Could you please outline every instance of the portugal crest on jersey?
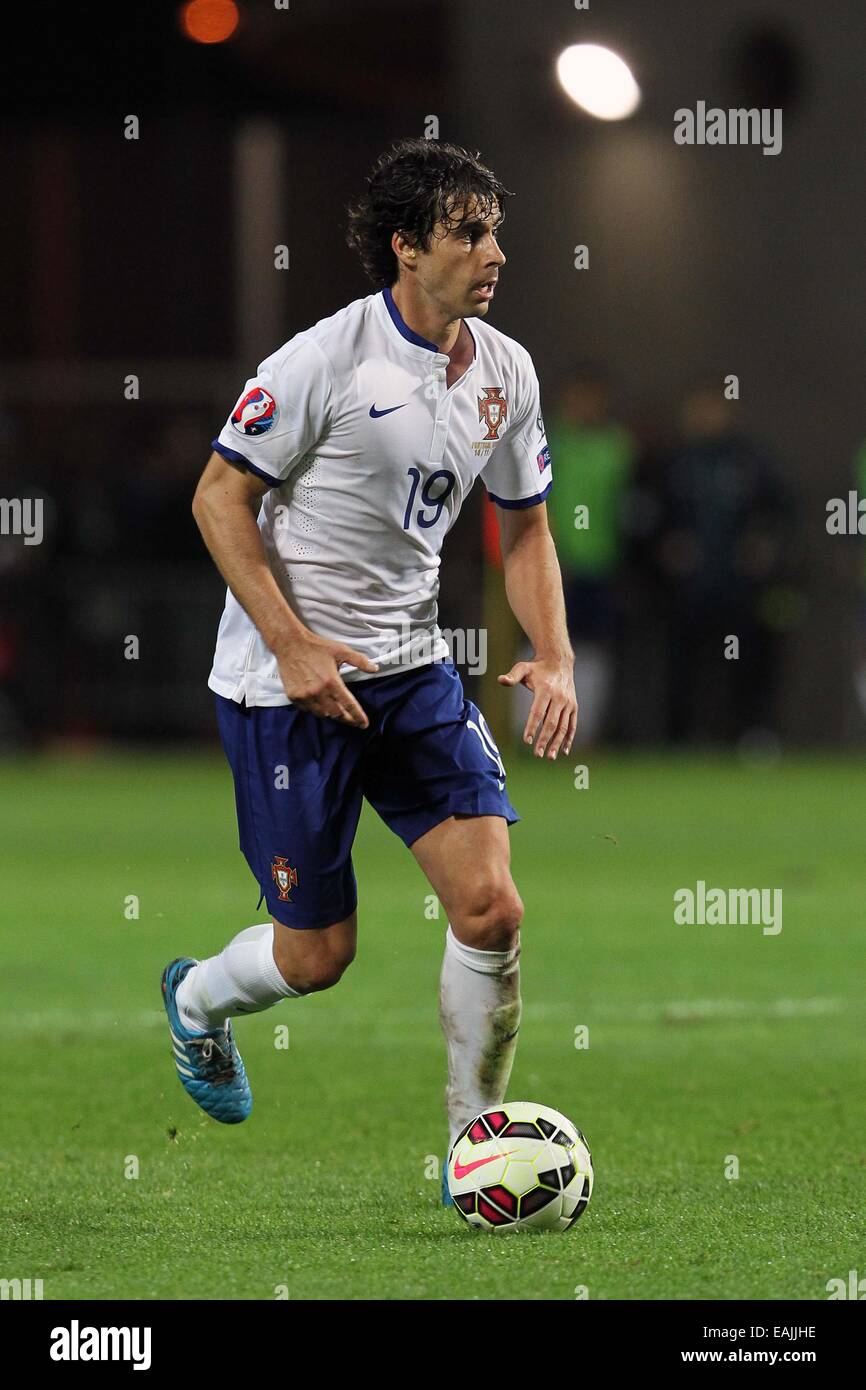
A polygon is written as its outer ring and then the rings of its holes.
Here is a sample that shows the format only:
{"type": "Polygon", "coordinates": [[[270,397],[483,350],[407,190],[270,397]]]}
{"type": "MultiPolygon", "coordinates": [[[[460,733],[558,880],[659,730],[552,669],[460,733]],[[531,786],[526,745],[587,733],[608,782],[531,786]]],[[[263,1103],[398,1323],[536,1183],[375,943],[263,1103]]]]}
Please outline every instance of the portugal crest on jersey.
{"type": "Polygon", "coordinates": [[[497,440],[499,436],[499,431],[507,419],[508,409],[507,401],[503,394],[503,387],[484,387],[484,396],[478,398],[479,410],[479,419],[486,424],[488,431],[483,440],[497,440]]]}
{"type": "Polygon", "coordinates": [[[255,387],[245,394],[238,402],[230,417],[233,428],[244,437],[255,437],[265,434],[272,428],[279,418],[279,411],[274,398],[268,391],[261,387],[255,387]]]}
{"type": "Polygon", "coordinates": [[[297,870],[289,866],[287,858],[282,856],[275,856],[272,865],[272,876],[277,886],[279,899],[283,901],[290,901],[290,890],[298,884],[298,877],[297,870]]]}

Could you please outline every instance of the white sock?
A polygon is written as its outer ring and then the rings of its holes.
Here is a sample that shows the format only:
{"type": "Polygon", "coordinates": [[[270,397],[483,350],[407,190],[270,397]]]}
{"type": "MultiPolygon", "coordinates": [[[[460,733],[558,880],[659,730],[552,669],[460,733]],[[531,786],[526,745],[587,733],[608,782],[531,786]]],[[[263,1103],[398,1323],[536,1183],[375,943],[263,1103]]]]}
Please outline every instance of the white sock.
{"type": "Polygon", "coordinates": [[[449,923],[440,984],[440,1018],[448,1051],[448,1080],[446,1099],[451,1145],[459,1132],[480,1112],[503,1101],[511,1072],[521,1014],[519,961],[520,945],[509,951],[481,951],[458,942],[449,923]]]}
{"type": "Polygon", "coordinates": [[[178,988],[176,997],[181,1021],[185,1028],[198,1032],[208,1032],[223,1026],[226,1018],[263,1011],[286,996],[300,997],[300,993],[285,982],[275,962],[273,952],[273,924],[269,922],[246,928],[235,936],[220,954],[201,961],[191,968],[178,988]]]}

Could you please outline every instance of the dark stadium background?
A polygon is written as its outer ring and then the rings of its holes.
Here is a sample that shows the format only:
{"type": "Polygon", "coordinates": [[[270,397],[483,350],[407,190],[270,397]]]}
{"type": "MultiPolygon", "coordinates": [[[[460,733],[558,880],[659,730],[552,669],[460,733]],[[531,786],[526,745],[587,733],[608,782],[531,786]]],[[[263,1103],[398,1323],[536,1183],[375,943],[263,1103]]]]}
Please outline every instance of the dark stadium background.
{"type": "MultiPolygon", "coordinates": [[[[277,12],[268,0],[241,3],[242,26],[229,43],[202,47],[180,35],[175,2],[14,7],[4,17],[0,121],[4,215],[0,227],[0,496],[44,496],[49,530],[41,547],[0,537],[0,742],[9,749],[66,740],[211,738],[215,729],[206,679],[223,591],[192,522],[188,502],[214,436],[255,364],[295,332],[369,290],[344,240],[344,208],[379,150],[438,116],[441,137],[477,149],[514,192],[502,243],[509,259],[489,321],[527,346],[540,372],[546,414],[571,366],[586,359],[604,363],[614,377],[618,412],[662,455],[675,433],[678,402],[694,380],[740,375],[742,427],[778,459],[792,498],[781,621],[773,647],[774,721],[783,744],[851,744],[864,736],[853,680],[858,657],[863,543],[826,534],[826,501],[854,487],[854,459],[866,432],[863,407],[864,223],[862,56],[866,46],[866,8],[850,3],[619,0],[578,13],[567,0],[349,4],[323,0],[277,12]],[[555,84],[552,61],[564,45],[585,40],[609,44],[630,61],[645,97],[632,119],[607,125],[577,111],[555,84]],[[697,150],[673,144],[673,110],[701,98],[717,106],[783,106],[784,151],[774,158],[753,147],[697,150]],[[590,244],[590,271],[572,269],[572,247],[590,244]],[[290,270],[271,269],[274,243],[289,245],[290,270]],[[132,112],[142,123],[138,142],[123,139],[123,119],[132,112]],[[124,378],[139,376],[141,400],[124,401],[124,378]],[[125,635],[140,637],[140,660],[124,660],[125,635]]],[[[639,557],[620,588],[625,617],[612,739],[653,744],[665,738],[664,595],[649,602],[639,557]]],[[[483,624],[480,487],[446,545],[441,598],[443,627],[483,624]]]]}
{"type": "MultiPolygon", "coordinates": [[[[187,1301],[244,1299],[243,1337],[194,1338],[195,1366],[249,1355],[255,1301],[284,1349],[288,1299],[363,1301],[366,1338],[372,1300],[592,1302],[569,1316],[573,1345],[659,1362],[666,1325],[681,1352],[706,1345],[703,1328],[822,1322],[816,1303],[864,1288],[865,1000],[864,995],[866,767],[866,537],[827,534],[827,500],[865,489],[863,0],[608,0],[432,0],[238,0],[243,22],[231,41],[205,48],[181,36],[178,0],[5,5],[0,33],[0,520],[17,498],[46,501],[43,544],[0,533],[0,972],[4,1057],[0,1177],[0,1295],[37,1280],[53,1321],[130,1322],[129,1312],[86,1312],[97,1300],[141,1300],[148,1324],[175,1302],[188,1356],[187,1301]],[[560,1108],[589,1138],[597,1178],[590,1207],[569,1236],[485,1242],[440,1205],[446,1057],[435,1009],[447,914],[412,856],[367,806],[352,850],[359,884],[359,956],[338,987],[238,1021],[237,1034],[256,1098],[249,1124],[220,1126],[195,1108],[176,1077],[159,989],[165,963],[184,953],[203,960],[260,915],[259,888],[239,850],[232,781],[217,739],[208,675],[224,590],[191,518],[190,499],[214,438],[257,364],[290,336],[369,290],[344,240],[345,210],[378,153],[397,137],[422,134],[435,116],[441,137],[477,149],[513,192],[501,241],[508,258],[489,321],[527,347],[538,369],[564,519],[591,477],[559,419],[579,373],[610,379],[615,417],[636,436],[639,461],[624,496],[615,571],[582,608],[614,656],[607,725],[553,766],[508,746],[508,791],[522,819],[510,839],[515,883],[524,902],[521,1040],[508,1094],[560,1108]],[[711,453],[683,449],[683,398],[734,373],[740,379],[735,456],[776,481],[732,523],[707,504],[711,453]],[[644,101],[632,118],[608,124],[580,112],[556,84],[556,55],[579,40],[609,45],[633,67],[644,101]],[[717,581],[734,557],[776,556],[760,582],[721,592],[725,631],[743,635],[741,663],[729,663],[687,576],[694,549],[688,487],[700,488],[717,581]],[[783,108],[783,149],[677,146],[673,112],[696,105],[783,108]],[[784,899],[784,920],[681,921],[683,889],[784,899]],[[636,1301],[652,1303],[646,1342],[634,1335],[636,1301]],[[290,269],[274,270],[274,245],[289,247],[290,269]],[[579,244],[590,246],[589,270],[572,268],[579,244]],[[126,116],[139,117],[140,139],[123,139],[126,116]],[[123,399],[128,376],[139,378],[140,400],[123,399]]],[[[480,485],[443,548],[441,625],[489,629],[490,672],[464,680],[505,747],[516,723],[495,680],[518,643],[490,557],[480,485]]],[[[836,1315],[817,1341],[820,1366],[841,1346],[836,1315]]],[[[23,1309],[10,1325],[33,1352],[33,1324],[23,1309]]],[[[584,738],[598,710],[581,692],[584,738]]]]}

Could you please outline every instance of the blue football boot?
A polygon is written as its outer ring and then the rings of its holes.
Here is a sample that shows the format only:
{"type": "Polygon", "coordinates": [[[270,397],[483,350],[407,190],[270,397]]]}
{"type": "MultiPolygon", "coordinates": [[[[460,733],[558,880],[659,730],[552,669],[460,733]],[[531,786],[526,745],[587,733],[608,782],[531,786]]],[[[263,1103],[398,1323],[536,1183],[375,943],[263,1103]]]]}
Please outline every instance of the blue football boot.
{"type": "Polygon", "coordinates": [[[454,1207],[454,1202],[449,1189],[447,1174],[448,1165],[443,1163],[441,1186],[441,1191],[442,1205],[445,1207],[454,1207]]]}
{"type": "Polygon", "coordinates": [[[191,958],[179,958],[169,964],[162,974],[162,993],[168,1020],[176,1068],[181,1082],[187,1092],[204,1111],[218,1121],[229,1124],[239,1123],[248,1117],[252,1108],[252,1095],[242,1060],[234,1042],[230,1021],[226,1020],[225,1028],[206,1033],[192,1032],[181,1024],[176,998],[178,986],[197,961],[191,958]]]}

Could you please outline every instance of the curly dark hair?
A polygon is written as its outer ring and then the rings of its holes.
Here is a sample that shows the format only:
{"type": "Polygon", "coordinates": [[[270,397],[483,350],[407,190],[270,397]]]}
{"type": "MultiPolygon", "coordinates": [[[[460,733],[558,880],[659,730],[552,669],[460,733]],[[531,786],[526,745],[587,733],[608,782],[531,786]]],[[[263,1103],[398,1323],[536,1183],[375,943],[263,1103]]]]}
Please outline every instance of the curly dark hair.
{"type": "Polygon", "coordinates": [[[397,261],[390,244],[394,231],[399,232],[414,246],[428,251],[435,226],[440,222],[453,231],[466,221],[466,207],[474,194],[473,216],[488,217],[498,210],[500,223],[504,218],[504,202],[511,194],[479,157],[458,146],[422,138],[409,138],[398,141],[378,158],[367,180],[367,191],[348,208],[347,244],[359,253],[364,270],[378,289],[394,284],[398,274],[397,261]]]}

